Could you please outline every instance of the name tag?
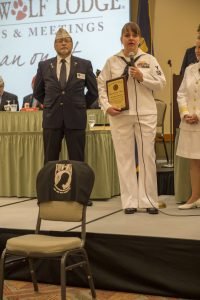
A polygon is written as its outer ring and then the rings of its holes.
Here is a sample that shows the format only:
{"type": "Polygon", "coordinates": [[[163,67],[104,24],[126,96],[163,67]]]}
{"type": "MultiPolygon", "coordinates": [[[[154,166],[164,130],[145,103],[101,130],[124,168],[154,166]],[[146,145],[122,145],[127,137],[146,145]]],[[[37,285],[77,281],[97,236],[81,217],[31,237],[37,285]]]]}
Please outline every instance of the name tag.
{"type": "Polygon", "coordinates": [[[82,79],[85,80],[85,74],[81,73],[77,73],[77,77],[78,79],[82,79]]]}

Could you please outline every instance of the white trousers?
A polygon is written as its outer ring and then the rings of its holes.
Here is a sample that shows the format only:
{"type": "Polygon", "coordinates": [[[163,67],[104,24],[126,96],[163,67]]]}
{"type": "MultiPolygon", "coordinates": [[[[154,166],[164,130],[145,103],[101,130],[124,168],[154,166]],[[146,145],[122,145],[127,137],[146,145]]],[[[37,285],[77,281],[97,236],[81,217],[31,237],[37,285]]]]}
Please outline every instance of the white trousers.
{"type": "Polygon", "coordinates": [[[116,156],[119,177],[121,194],[122,208],[148,208],[153,206],[158,207],[157,200],[158,200],[157,189],[157,182],[155,156],[155,149],[154,145],[155,141],[157,119],[157,115],[149,115],[139,116],[139,123],[138,121],[138,117],[134,115],[118,115],[120,116],[110,117],[111,132],[116,156]],[[135,141],[136,141],[138,150],[139,172],[139,176],[137,180],[135,156],[135,141]]]}

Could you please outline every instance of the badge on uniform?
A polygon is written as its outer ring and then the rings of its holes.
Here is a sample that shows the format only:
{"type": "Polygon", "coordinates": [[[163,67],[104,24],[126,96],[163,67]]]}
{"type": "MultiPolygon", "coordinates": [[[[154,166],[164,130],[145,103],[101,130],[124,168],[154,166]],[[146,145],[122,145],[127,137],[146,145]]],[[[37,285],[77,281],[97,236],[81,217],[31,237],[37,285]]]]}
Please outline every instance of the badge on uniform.
{"type": "Polygon", "coordinates": [[[156,71],[157,75],[161,76],[160,75],[162,74],[161,71],[160,71],[158,66],[154,66],[156,67],[156,71]]]}
{"type": "Polygon", "coordinates": [[[144,68],[150,68],[150,64],[148,64],[148,63],[144,61],[141,61],[137,63],[137,67],[144,68]]]}
{"type": "Polygon", "coordinates": [[[77,73],[77,77],[78,79],[82,79],[85,80],[85,74],[81,73],[77,73]]]}

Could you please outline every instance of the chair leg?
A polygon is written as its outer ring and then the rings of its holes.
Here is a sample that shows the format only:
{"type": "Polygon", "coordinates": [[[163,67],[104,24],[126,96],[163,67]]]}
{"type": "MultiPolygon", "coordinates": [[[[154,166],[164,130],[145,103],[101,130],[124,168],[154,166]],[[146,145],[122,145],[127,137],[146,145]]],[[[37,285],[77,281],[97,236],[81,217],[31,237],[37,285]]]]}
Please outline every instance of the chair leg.
{"type": "Polygon", "coordinates": [[[167,150],[165,140],[163,136],[163,142],[165,154],[167,161],[168,164],[169,160],[167,150]]]}
{"type": "Polygon", "coordinates": [[[35,292],[38,292],[39,291],[36,277],[33,265],[33,260],[30,258],[28,258],[30,272],[31,276],[34,289],[35,292]]]}
{"type": "Polygon", "coordinates": [[[4,251],[2,253],[0,263],[0,300],[3,300],[3,296],[4,282],[4,273],[5,263],[6,249],[4,249],[4,251]]]}
{"type": "Polygon", "coordinates": [[[60,269],[60,273],[61,289],[61,300],[66,300],[66,272],[65,265],[66,267],[66,262],[67,254],[69,253],[65,253],[62,257],[61,260],[60,269]]]}
{"type": "Polygon", "coordinates": [[[155,158],[155,163],[157,160],[157,153],[156,140],[155,140],[154,144],[155,158]]]}
{"type": "Polygon", "coordinates": [[[96,293],[95,289],[94,282],[90,266],[87,253],[85,249],[83,247],[82,250],[85,258],[86,264],[85,263],[85,268],[88,279],[89,284],[92,296],[92,299],[96,299],[96,293]]]}

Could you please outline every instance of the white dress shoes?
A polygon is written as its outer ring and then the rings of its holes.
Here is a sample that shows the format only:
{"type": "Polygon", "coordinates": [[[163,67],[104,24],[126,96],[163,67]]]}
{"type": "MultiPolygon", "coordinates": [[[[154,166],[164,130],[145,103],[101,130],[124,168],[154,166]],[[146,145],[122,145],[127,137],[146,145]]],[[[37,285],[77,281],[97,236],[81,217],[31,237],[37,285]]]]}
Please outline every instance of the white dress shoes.
{"type": "Polygon", "coordinates": [[[184,210],[189,209],[200,208],[200,199],[198,199],[198,200],[192,203],[186,203],[182,205],[178,206],[178,208],[184,210]]]}

